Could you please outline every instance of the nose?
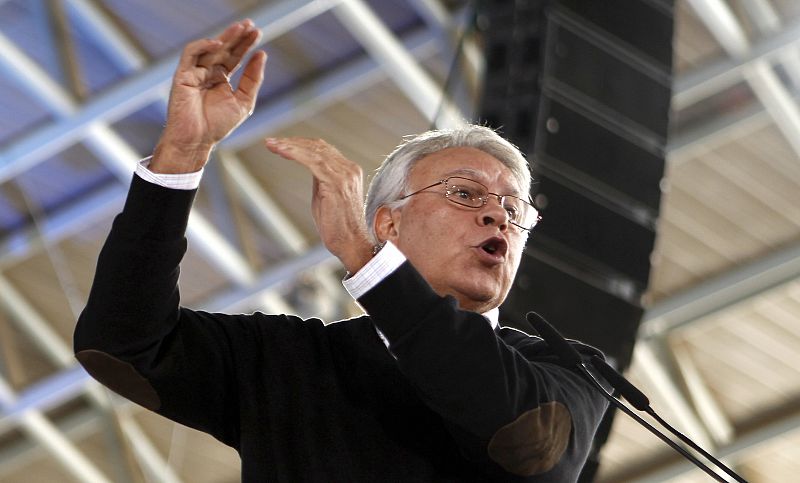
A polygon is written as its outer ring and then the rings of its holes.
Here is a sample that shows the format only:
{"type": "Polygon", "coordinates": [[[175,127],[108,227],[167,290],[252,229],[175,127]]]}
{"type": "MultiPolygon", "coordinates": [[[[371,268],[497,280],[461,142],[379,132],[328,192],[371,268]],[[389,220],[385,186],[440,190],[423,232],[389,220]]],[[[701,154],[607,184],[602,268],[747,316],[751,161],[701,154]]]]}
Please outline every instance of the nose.
{"type": "Polygon", "coordinates": [[[499,196],[490,194],[486,203],[479,211],[479,223],[484,226],[496,225],[502,232],[508,229],[509,220],[507,211],[501,204],[501,200],[499,196]]]}

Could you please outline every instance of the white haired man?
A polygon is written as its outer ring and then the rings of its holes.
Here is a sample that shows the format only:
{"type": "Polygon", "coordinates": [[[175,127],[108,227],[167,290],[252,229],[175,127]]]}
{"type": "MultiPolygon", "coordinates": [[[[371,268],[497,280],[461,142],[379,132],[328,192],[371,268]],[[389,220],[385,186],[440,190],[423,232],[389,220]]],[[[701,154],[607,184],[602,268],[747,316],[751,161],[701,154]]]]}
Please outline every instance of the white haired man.
{"type": "MultiPolygon", "coordinates": [[[[179,263],[186,249],[185,227],[202,170],[212,148],[251,113],[263,76],[266,54],[257,51],[246,65],[238,88],[232,89],[228,79],[259,35],[249,20],[232,24],[218,39],[193,41],[184,49],[174,78],[165,129],[152,157],[137,168],[124,209],[116,219],[100,256],[92,291],[75,331],[76,357],[95,378],[126,397],[173,420],[207,432],[240,452],[243,481],[508,481],[559,482],[576,480],[606,405],[577,375],[558,366],[542,340],[497,325],[498,308],[510,290],[529,231],[539,218],[527,199],[531,179],[525,160],[515,148],[490,130],[476,125],[453,131],[433,131],[407,141],[386,159],[370,187],[364,215],[361,170],[324,141],[299,138],[266,140],[267,149],[306,166],[313,176],[312,212],[322,241],[350,273],[344,285],[367,313],[363,316],[326,325],[319,320],[267,314],[213,314],[180,307],[177,286],[179,263]]],[[[588,357],[597,351],[576,343],[576,348],[588,357]]]]}

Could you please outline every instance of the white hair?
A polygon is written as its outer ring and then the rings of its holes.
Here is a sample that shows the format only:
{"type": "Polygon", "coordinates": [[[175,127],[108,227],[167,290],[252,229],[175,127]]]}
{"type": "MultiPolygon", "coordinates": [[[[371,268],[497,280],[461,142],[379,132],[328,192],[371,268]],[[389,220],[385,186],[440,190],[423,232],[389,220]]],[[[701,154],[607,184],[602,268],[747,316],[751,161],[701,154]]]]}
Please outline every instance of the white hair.
{"type": "Polygon", "coordinates": [[[482,151],[492,156],[508,167],[519,186],[521,193],[529,193],[531,181],[529,166],[524,156],[515,146],[488,127],[477,125],[468,125],[460,128],[445,130],[433,130],[417,135],[409,137],[389,154],[378,169],[370,184],[366,198],[365,214],[369,235],[377,242],[377,237],[374,230],[374,219],[378,208],[384,205],[400,206],[406,200],[398,201],[406,192],[409,177],[412,169],[418,160],[428,155],[448,148],[461,147],[471,147],[482,151]]]}

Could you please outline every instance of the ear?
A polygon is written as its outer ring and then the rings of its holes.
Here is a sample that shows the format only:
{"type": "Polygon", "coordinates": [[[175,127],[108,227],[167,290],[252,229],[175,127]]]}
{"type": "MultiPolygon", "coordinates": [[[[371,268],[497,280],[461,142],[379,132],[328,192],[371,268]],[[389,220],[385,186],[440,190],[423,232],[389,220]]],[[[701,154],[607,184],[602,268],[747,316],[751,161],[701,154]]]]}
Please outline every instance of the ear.
{"type": "Polygon", "coordinates": [[[374,226],[377,237],[380,241],[391,241],[395,244],[399,236],[399,228],[401,217],[401,209],[392,209],[385,205],[378,208],[375,215],[374,226]]]}

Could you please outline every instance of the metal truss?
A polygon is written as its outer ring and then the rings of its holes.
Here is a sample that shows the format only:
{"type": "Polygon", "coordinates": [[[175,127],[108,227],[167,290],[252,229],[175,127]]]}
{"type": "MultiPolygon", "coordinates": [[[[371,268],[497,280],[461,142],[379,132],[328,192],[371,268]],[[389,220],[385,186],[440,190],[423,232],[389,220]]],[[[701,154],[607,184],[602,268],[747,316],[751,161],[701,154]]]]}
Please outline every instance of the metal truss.
{"type": "MultiPolygon", "coordinates": [[[[436,0],[410,0],[429,26],[398,39],[361,0],[288,0],[255,9],[248,14],[264,32],[266,42],[329,10],[357,38],[369,54],[321,75],[314,81],[295,87],[294,93],[259,107],[250,120],[220,146],[220,168],[242,188],[240,199],[264,230],[274,234],[287,253],[287,260],[256,274],[238,248],[197,213],[193,213],[190,229],[192,240],[235,285],[200,304],[207,310],[232,311],[264,303],[264,297],[306,270],[322,266],[329,272],[322,280],[330,297],[335,291],[330,273],[337,261],[321,246],[310,247],[287,217],[278,210],[233,153],[271,131],[310,116],[337,100],[351,96],[363,88],[390,77],[426,118],[433,120],[443,92],[418,63],[438,52],[452,52],[457,25],[436,0]]],[[[141,157],[108,126],[154,101],[163,102],[176,59],[175,55],[148,65],[145,56],[129,43],[90,0],[67,0],[67,5],[77,13],[81,29],[108,49],[111,58],[132,73],[127,79],[82,103],[77,101],[0,33],[0,69],[52,113],[55,120],[23,136],[0,152],[0,182],[9,180],[77,142],[82,142],[125,183],[130,179],[133,163],[141,157]]],[[[109,481],[90,460],[82,456],[62,429],[44,418],[43,410],[85,393],[93,403],[89,421],[109,412],[109,398],[73,361],[71,350],[1,274],[3,269],[47,245],[62,240],[121,206],[126,190],[121,182],[105,188],[51,214],[38,231],[26,230],[0,240],[0,302],[50,359],[62,367],[62,371],[17,394],[0,378],[0,433],[19,426],[44,446],[78,481],[109,481]]],[[[647,373],[661,377],[662,398],[683,407],[686,427],[700,439],[714,446],[718,455],[733,457],[754,445],[800,427],[800,413],[743,436],[729,434],[725,421],[712,421],[714,400],[703,392],[702,381],[692,380],[692,364],[679,354],[664,354],[664,338],[673,330],[746,299],[800,277],[800,246],[795,246],[722,275],[650,308],[642,324],[637,357],[644,359],[647,373]],[[695,387],[688,395],[680,387],[695,387]]],[[[772,66],[778,62],[787,67],[790,79],[797,85],[800,71],[788,54],[797,52],[800,24],[781,29],[763,0],[752,13],[767,36],[752,46],[725,3],[720,0],[690,0],[690,4],[730,54],[732,59],[713,63],[677,80],[673,104],[679,108],[701,100],[744,80],[750,83],[762,105],[726,118],[718,119],[669,143],[670,162],[684,162],[701,144],[775,121],[800,154],[800,115],[791,92],[777,79],[772,66]]],[[[142,431],[130,418],[121,417],[117,420],[147,472],[157,481],[180,481],[142,431]]],[[[463,122],[458,108],[446,102],[437,123],[444,128],[463,122]]],[[[649,478],[674,476],[692,468],[677,463],[649,478]]],[[[477,77],[483,64],[473,45],[467,57],[477,77]]]]}
{"type": "MultiPolygon", "coordinates": [[[[681,426],[692,437],[718,456],[733,462],[747,450],[778,436],[800,428],[800,411],[745,435],[736,435],[687,354],[667,342],[670,333],[696,321],[800,278],[800,245],[795,245],[729,271],[667,299],[647,310],[641,325],[634,357],[641,366],[637,374],[655,388],[657,399],[674,410],[681,426]]],[[[799,25],[782,28],[777,14],[767,0],[744,2],[750,16],[765,38],[753,45],[727,3],[722,0],[686,0],[730,57],[700,68],[677,79],[674,87],[673,109],[682,109],[744,81],[750,86],[759,103],[732,115],[724,115],[672,139],[668,147],[669,163],[682,163],[732,138],[761,128],[773,122],[779,129],[800,158],[800,109],[791,91],[778,77],[774,66],[782,65],[795,89],[800,84],[799,25]]],[[[637,481],[660,481],[678,476],[696,468],[687,462],[680,461],[640,477],[637,481]]]]}
{"type": "MultiPolygon", "coordinates": [[[[203,304],[207,309],[226,310],[268,303],[286,309],[273,290],[309,268],[332,267],[335,260],[323,247],[308,248],[302,236],[256,183],[231,150],[254,132],[260,137],[280,123],[295,122],[343,95],[345,86],[374,83],[392,73],[392,77],[430,120],[442,92],[414,58],[424,58],[441,49],[440,41],[432,42],[431,31],[419,32],[403,40],[397,38],[362,1],[287,0],[248,12],[256,24],[265,34],[263,41],[274,38],[331,9],[364,45],[372,58],[364,58],[299,89],[318,92],[320,96],[311,96],[310,106],[272,104],[258,110],[246,129],[225,143],[219,155],[224,170],[241,188],[241,200],[290,256],[287,262],[255,274],[241,254],[196,211],[191,214],[189,232],[193,245],[202,247],[204,254],[237,285],[203,304]]],[[[23,137],[0,152],[0,181],[11,179],[78,141],[82,142],[124,183],[128,183],[134,163],[142,157],[109,127],[111,123],[153,102],[163,102],[177,56],[170,57],[147,67],[145,56],[120,33],[92,1],[68,0],[69,7],[76,13],[82,30],[96,41],[123,70],[136,73],[104,93],[80,104],[10,41],[0,34],[0,69],[52,113],[55,120],[23,137]]],[[[23,330],[64,370],[17,395],[2,383],[0,431],[19,426],[31,434],[79,481],[109,481],[42,413],[47,408],[84,393],[103,411],[110,407],[102,389],[76,366],[68,345],[50,330],[50,326],[7,281],[1,277],[3,304],[23,330]]],[[[118,208],[125,195],[124,184],[111,186],[49,216],[36,231],[16,233],[1,241],[2,269],[46,246],[57,242],[109,212],[109,206],[118,208]]],[[[117,422],[149,475],[157,481],[180,481],[132,418],[117,415],[117,422]]],[[[457,110],[445,103],[438,125],[449,126],[462,122],[457,110]]],[[[439,22],[450,22],[436,2],[421,2],[418,6],[439,22]]],[[[337,289],[329,271],[320,280],[330,297],[337,289]]],[[[439,34],[452,26],[439,24],[439,34]]]]}

